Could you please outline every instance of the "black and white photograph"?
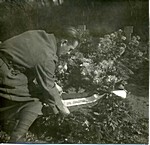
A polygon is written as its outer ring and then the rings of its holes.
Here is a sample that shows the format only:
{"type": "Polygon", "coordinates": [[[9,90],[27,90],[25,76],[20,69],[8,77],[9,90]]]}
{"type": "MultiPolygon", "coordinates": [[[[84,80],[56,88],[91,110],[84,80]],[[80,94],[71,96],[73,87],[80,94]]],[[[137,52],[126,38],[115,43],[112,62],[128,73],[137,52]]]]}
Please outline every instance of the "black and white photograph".
{"type": "Polygon", "coordinates": [[[9,144],[77,144],[130,144],[145,145],[149,143],[149,0],[0,0],[0,143],[9,144]]]}

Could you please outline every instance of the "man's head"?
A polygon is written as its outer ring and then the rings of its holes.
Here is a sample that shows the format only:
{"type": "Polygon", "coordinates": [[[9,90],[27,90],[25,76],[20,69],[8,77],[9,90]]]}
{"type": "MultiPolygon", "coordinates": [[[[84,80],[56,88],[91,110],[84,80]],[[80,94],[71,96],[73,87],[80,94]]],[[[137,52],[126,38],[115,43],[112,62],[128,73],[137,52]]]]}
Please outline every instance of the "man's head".
{"type": "Polygon", "coordinates": [[[78,40],[79,36],[79,32],[73,27],[69,27],[64,29],[63,28],[63,32],[62,30],[59,34],[58,33],[56,37],[58,38],[58,48],[57,53],[59,56],[62,55],[69,53],[70,51],[76,48],[79,44],[79,38],[78,40]]]}

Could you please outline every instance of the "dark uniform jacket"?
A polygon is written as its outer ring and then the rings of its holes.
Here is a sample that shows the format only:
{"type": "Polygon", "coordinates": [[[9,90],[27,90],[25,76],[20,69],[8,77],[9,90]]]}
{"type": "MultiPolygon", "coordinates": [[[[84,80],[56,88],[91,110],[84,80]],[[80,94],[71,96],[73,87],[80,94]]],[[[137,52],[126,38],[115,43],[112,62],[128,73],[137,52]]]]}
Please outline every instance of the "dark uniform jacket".
{"type": "Polygon", "coordinates": [[[11,38],[7,40],[0,44],[0,57],[7,65],[7,69],[0,61],[0,96],[10,100],[17,101],[24,101],[35,100],[36,98],[40,98],[46,101],[49,97],[49,101],[54,105],[61,109],[63,105],[58,92],[54,85],[54,81],[55,81],[54,77],[55,67],[56,63],[58,60],[56,53],[57,49],[56,40],[53,34],[48,34],[42,30],[31,30],[11,38]],[[42,91],[42,95],[38,96],[38,91],[36,87],[33,82],[34,79],[36,79],[42,91]]]}

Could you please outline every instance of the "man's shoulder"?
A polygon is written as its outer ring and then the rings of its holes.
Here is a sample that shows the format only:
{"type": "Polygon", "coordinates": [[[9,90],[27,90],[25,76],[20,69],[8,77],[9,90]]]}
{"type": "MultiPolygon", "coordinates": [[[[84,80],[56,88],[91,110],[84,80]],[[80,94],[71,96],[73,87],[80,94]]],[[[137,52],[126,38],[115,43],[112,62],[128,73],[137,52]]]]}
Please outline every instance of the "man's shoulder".
{"type": "Polygon", "coordinates": [[[54,60],[57,61],[56,50],[57,52],[57,47],[55,38],[53,34],[49,34],[47,33],[43,30],[29,30],[8,40],[3,43],[3,51],[4,51],[10,54],[13,58],[17,58],[17,60],[21,58],[21,60],[23,60],[26,62],[28,62],[38,63],[42,61],[42,62],[48,59],[54,60]],[[19,55],[19,58],[18,57],[19,55]]]}
{"type": "Polygon", "coordinates": [[[29,39],[45,39],[43,40],[54,39],[55,41],[55,37],[54,34],[50,34],[48,33],[44,30],[30,30],[26,31],[22,33],[12,37],[4,41],[3,43],[7,43],[10,42],[8,43],[20,40],[29,39]]]}

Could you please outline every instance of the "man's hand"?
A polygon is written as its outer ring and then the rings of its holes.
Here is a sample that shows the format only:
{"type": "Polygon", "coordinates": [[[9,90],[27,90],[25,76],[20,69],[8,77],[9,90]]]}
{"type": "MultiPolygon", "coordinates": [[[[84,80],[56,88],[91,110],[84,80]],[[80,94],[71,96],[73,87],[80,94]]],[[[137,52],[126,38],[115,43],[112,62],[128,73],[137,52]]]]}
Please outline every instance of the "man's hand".
{"type": "MultiPolygon", "coordinates": [[[[60,114],[64,116],[66,116],[70,114],[70,112],[68,108],[63,104],[63,106],[61,110],[60,109],[60,114]]],[[[63,90],[55,81],[55,86],[57,89],[60,95],[61,96],[63,92],[63,90]]],[[[63,103],[63,102],[62,101],[62,103],[63,103]]]]}
{"type": "Polygon", "coordinates": [[[63,108],[63,110],[60,110],[60,113],[65,116],[69,115],[70,113],[69,109],[64,105],[63,108]]]}

